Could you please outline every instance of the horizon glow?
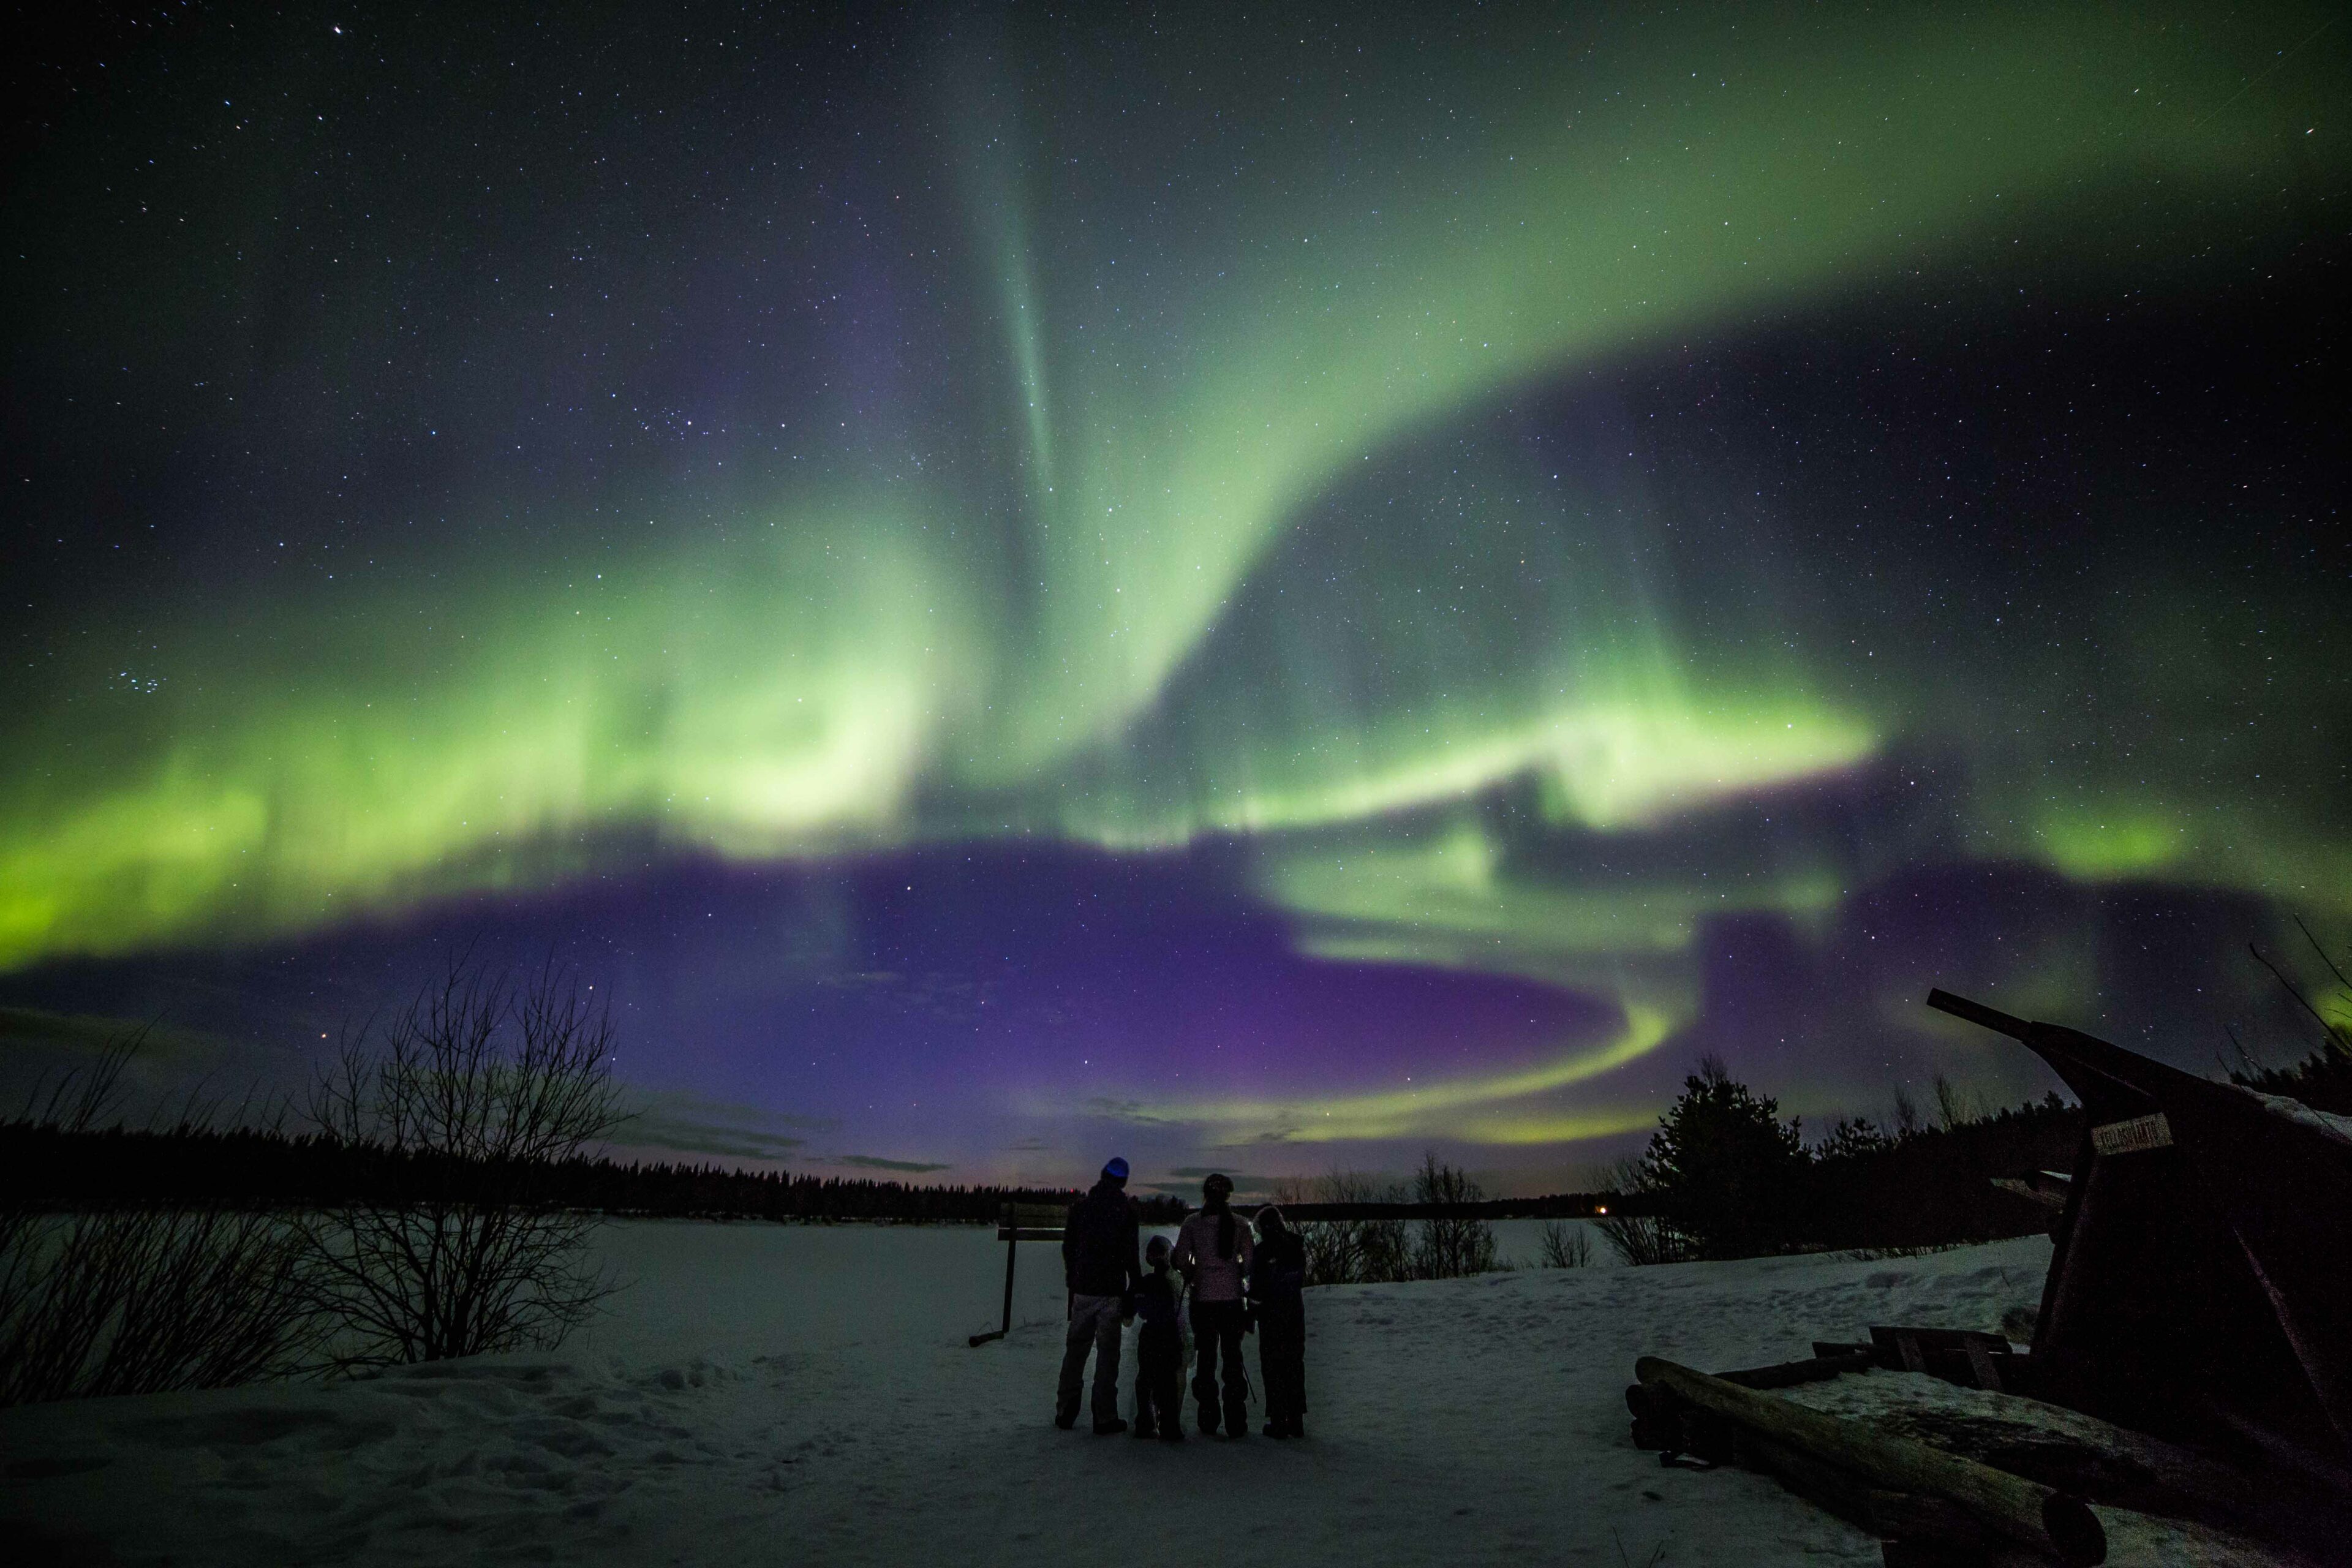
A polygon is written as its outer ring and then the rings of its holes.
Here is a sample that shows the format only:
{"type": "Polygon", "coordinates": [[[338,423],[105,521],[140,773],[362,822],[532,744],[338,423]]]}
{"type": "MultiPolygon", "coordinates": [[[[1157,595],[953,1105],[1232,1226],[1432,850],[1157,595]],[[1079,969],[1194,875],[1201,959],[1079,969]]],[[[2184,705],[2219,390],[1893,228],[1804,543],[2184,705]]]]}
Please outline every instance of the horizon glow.
{"type": "MultiPolygon", "coordinates": [[[[436,133],[404,100],[336,110],[341,45],[311,41],[248,142],[235,142],[236,54],[158,44],[118,100],[63,122],[9,202],[27,244],[10,335],[32,416],[17,510],[78,563],[39,576],[0,730],[0,975],[299,944],[708,861],[752,868],[927,865],[965,845],[1217,858],[1216,884],[1275,922],[1296,957],[1557,986],[1619,1020],[1603,1037],[1464,1047],[1401,1088],[1389,1059],[1340,1070],[1276,1031],[1226,1091],[971,1067],[966,1122],[907,1123],[976,1163],[1026,1119],[1072,1132],[1103,1101],[1204,1139],[1562,1148],[1627,1133],[1655,1113],[1657,1058],[1710,1029],[1710,932],[1764,921],[1828,952],[1868,889],[1909,875],[2024,867],[2094,901],[2141,885],[2241,902],[2258,924],[2352,918],[2352,835],[2339,790],[2352,718],[2332,674],[2326,572],[2229,589],[2229,552],[2320,524],[2249,468],[2244,512],[2148,516],[2126,447],[2084,385],[2049,384],[2053,420],[2085,420],[2067,521],[2006,474],[1884,483],[1885,457],[1969,423],[1889,404],[1848,447],[1782,437],[1844,416],[1828,392],[1714,401],[1743,344],[1838,327],[1965,375],[2003,337],[2071,343],[2111,300],[2215,299],[2266,268],[2305,268],[2352,164],[2330,122],[2346,61],[2312,11],[2095,17],[2024,7],[1976,17],[1694,16],[1671,27],[1538,10],[1440,40],[1381,21],[1265,100],[1288,24],[1204,23],[1057,55],[1010,15],[976,32],[913,28],[899,64],[855,89],[872,145],[851,153],[769,100],[762,66],[651,63],[582,110],[532,98],[531,81],[599,82],[607,39],[518,81],[520,184],[480,199],[457,170],[399,174],[369,147],[436,133]],[[75,433],[112,387],[135,498],[102,521],[77,521],[111,436],[75,433]],[[76,270],[125,201],[199,219],[76,270]],[[289,172],[331,146],[375,172],[332,191],[289,172]],[[2168,543],[2123,556],[2099,543],[2160,521],[2168,543]]],[[[1790,1058],[1791,1097],[1859,1105],[1874,1072],[1858,1038],[1790,1058]]],[[[801,1110],[688,1052],[648,1081],[801,1110]]],[[[1950,395],[1988,427],[2035,381],[1950,395]]],[[[392,75],[433,80],[430,50],[391,39],[392,75]]],[[[1200,1071],[1206,1036],[1161,1045],[1200,1071]]]]}

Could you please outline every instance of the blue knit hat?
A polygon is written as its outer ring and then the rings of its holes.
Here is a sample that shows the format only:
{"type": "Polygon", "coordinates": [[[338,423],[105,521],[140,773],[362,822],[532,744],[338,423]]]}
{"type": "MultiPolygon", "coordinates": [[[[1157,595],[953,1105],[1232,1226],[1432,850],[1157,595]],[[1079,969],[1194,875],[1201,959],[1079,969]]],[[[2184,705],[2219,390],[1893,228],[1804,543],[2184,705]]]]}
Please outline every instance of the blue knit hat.
{"type": "Polygon", "coordinates": [[[1122,1181],[1128,1179],[1129,1173],[1129,1164],[1123,1157],[1113,1156],[1102,1169],[1102,1175],[1122,1181]]]}

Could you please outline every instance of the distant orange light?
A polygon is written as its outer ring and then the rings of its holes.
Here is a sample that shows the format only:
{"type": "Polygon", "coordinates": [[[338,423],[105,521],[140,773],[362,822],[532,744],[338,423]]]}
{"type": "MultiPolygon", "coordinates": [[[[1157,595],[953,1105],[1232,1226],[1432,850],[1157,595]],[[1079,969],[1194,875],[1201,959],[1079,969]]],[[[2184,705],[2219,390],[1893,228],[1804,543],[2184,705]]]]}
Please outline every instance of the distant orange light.
{"type": "Polygon", "coordinates": [[[1608,1212],[1606,1205],[1597,1205],[1596,1210],[1596,1214],[1605,1215],[1608,1212]]]}

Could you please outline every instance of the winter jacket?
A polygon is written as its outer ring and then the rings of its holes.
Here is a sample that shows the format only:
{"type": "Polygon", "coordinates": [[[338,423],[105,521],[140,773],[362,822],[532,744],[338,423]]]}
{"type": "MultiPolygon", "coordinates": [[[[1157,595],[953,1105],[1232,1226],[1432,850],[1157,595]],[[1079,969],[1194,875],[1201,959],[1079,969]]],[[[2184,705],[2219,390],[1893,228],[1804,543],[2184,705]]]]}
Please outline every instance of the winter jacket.
{"type": "Polygon", "coordinates": [[[1127,1297],[1140,1278],[1139,1225],[1135,1210],[1119,1185],[1105,1179],[1068,1210],[1062,1246],[1067,1290],[1083,1295],[1127,1297]]]}
{"type": "Polygon", "coordinates": [[[1133,1299],[1136,1313],[1141,1323],[1141,1335],[1145,1342],[1176,1342],[1181,1334],[1176,1283],[1165,1270],[1155,1270],[1146,1274],[1135,1291],[1133,1299]]]}
{"type": "Polygon", "coordinates": [[[1192,1281],[1193,1297],[1198,1302],[1241,1301],[1244,1298],[1243,1282],[1254,1252],[1249,1223],[1237,1215],[1230,1216],[1234,1239],[1231,1257],[1219,1257],[1218,1237],[1223,1216],[1204,1211],[1189,1216],[1181,1225],[1171,1255],[1171,1263],[1192,1281]]]}
{"type": "Polygon", "coordinates": [[[1268,1306],[1301,1301],[1306,1270],[1303,1243],[1296,1232],[1288,1232],[1267,1241],[1255,1249],[1250,1269],[1248,1291],[1250,1300],[1268,1306]]]}

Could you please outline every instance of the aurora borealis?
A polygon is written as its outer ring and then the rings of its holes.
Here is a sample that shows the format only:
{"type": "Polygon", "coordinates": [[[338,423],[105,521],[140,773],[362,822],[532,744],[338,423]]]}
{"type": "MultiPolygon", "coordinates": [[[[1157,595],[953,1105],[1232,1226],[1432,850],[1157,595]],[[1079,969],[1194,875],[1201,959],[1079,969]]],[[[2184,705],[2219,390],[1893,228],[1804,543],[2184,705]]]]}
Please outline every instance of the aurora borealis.
{"type": "Polygon", "coordinates": [[[1055,13],[1014,5],[832,17],[593,6],[349,17],[197,7],[95,25],[40,71],[7,192],[7,667],[0,681],[0,1003],[43,1013],[170,1014],[206,1038],[265,1041],[278,1064],[461,942],[562,954],[625,1000],[624,1078],[651,1098],[655,1144],[980,1177],[1077,1175],[1115,1144],[1153,1173],[1376,1166],[1430,1142],[1537,1186],[1621,1144],[1706,1050],[1806,1113],[1869,1112],[1941,1069],[1990,1096],[2040,1088],[2029,1067],[1919,1011],[1930,983],[2084,1025],[2194,1066],[2274,1009],[2242,945],[2352,922],[2352,731],[2341,393],[2352,35],[2326,10],[1671,11],[1055,13]]]}

